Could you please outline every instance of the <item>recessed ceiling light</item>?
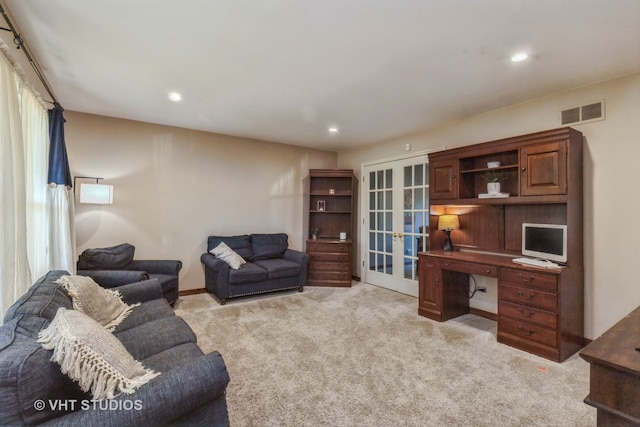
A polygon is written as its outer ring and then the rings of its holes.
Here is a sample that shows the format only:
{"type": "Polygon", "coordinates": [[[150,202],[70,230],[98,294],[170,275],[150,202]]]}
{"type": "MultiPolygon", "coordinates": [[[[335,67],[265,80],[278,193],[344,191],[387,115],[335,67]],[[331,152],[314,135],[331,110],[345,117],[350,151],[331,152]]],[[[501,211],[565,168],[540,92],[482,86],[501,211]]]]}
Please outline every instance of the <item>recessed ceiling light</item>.
{"type": "Polygon", "coordinates": [[[332,134],[334,134],[338,133],[339,130],[337,126],[331,126],[328,128],[328,132],[332,134]]]}
{"type": "Polygon", "coordinates": [[[175,102],[181,101],[182,100],[182,96],[180,93],[176,92],[170,92],[168,96],[169,96],[169,99],[175,102]]]}
{"type": "Polygon", "coordinates": [[[517,53],[511,57],[511,61],[514,62],[520,62],[525,60],[528,58],[528,54],[524,53],[517,53]]]}

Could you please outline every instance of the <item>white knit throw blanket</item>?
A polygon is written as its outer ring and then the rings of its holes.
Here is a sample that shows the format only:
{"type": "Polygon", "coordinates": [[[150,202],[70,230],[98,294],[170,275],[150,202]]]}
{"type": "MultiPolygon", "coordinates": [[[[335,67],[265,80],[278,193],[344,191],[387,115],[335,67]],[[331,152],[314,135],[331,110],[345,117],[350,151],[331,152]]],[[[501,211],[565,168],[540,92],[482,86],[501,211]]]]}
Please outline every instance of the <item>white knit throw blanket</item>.
{"type": "Polygon", "coordinates": [[[92,278],[85,276],[69,276],[65,275],[55,282],[59,284],[62,284],[69,294],[72,299],[74,309],[84,313],[104,326],[108,329],[112,331],[129,315],[132,309],[141,303],[128,305],[122,301],[120,292],[104,288],[97,284],[92,278]]]}
{"type": "Polygon", "coordinates": [[[160,374],[146,368],[132,357],[116,337],[105,328],[81,312],[60,308],[50,325],[45,329],[39,332],[38,341],[46,350],[54,350],[51,360],[61,365],[61,371],[77,382],[84,392],[91,391],[94,399],[114,398],[119,393],[131,394],[138,388],[160,374]]]}

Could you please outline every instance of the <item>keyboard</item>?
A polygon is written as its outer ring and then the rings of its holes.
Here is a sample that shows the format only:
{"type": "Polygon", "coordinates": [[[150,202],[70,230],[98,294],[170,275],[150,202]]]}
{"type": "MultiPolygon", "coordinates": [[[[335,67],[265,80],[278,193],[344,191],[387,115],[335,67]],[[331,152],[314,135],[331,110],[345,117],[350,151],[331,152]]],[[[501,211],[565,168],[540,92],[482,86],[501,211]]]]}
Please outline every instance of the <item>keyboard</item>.
{"type": "Polygon", "coordinates": [[[523,257],[521,258],[516,258],[512,259],[513,262],[526,265],[534,266],[542,268],[558,268],[558,265],[550,261],[530,258],[523,257]]]}

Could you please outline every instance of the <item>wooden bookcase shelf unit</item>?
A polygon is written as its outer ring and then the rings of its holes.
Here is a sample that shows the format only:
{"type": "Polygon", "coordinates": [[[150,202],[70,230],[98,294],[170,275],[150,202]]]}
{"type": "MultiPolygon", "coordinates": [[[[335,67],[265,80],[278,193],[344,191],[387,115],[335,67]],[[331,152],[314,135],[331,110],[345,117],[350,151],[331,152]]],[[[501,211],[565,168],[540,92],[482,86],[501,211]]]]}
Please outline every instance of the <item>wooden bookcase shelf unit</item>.
{"type": "Polygon", "coordinates": [[[307,229],[306,251],[310,256],[307,285],[314,286],[335,286],[346,287],[351,286],[351,280],[353,252],[353,238],[355,215],[355,182],[353,170],[321,169],[310,169],[308,179],[308,195],[305,199],[305,206],[307,229]],[[312,238],[314,230],[319,230],[316,238],[312,238]],[[345,239],[340,238],[341,233],[345,233],[345,239]]]}

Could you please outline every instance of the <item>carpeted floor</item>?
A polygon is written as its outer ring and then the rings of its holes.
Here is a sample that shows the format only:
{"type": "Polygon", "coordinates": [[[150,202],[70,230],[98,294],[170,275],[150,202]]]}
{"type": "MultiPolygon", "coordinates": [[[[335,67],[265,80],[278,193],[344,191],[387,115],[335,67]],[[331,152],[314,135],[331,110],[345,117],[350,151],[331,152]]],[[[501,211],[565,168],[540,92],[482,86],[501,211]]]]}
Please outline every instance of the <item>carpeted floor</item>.
{"type": "Polygon", "coordinates": [[[589,390],[589,366],[576,354],[560,365],[496,342],[496,322],[471,315],[440,323],[418,316],[416,298],[355,281],[352,288],[306,287],[303,293],[294,292],[231,300],[223,307],[208,293],[181,297],[176,312],[194,329],[203,352],[219,351],[225,360],[231,379],[226,393],[232,426],[396,426],[595,426],[596,411],[582,402],[589,390]]]}

